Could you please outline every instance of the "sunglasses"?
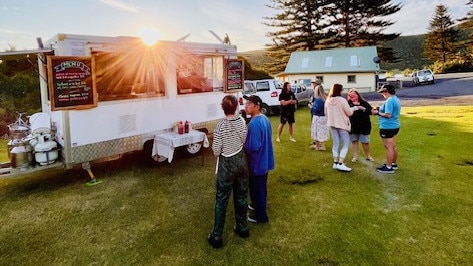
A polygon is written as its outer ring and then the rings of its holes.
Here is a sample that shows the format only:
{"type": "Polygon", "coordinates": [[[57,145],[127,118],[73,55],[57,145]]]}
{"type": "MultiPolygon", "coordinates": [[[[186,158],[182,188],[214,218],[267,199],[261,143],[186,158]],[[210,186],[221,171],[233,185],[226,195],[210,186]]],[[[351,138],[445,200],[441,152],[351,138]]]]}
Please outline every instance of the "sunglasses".
{"type": "Polygon", "coordinates": [[[389,90],[383,90],[379,91],[379,93],[384,93],[388,91],[389,90]]]}

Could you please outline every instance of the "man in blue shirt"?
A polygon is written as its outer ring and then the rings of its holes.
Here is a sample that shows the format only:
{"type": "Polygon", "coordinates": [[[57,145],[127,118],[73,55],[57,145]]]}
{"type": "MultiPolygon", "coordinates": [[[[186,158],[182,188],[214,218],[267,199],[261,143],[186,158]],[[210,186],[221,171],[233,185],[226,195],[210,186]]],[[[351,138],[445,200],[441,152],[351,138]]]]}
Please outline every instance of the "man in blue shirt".
{"type": "Polygon", "coordinates": [[[399,119],[401,110],[401,103],[399,99],[395,94],[395,88],[391,85],[387,84],[382,86],[382,88],[377,92],[381,93],[386,100],[384,104],[378,109],[373,109],[372,112],[374,115],[378,115],[379,119],[378,119],[381,137],[386,150],[386,163],[383,165],[377,168],[378,172],[383,173],[392,174],[398,169],[397,160],[398,155],[396,143],[396,136],[399,132],[400,128],[400,123],[399,119]]]}
{"type": "Polygon", "coordinates": [[[246,113],[252,116],[248,128],[248,133],[245,145],[249,166],[250,177],[249,180],[249,190],[251,203],[249,207],[255,214],[248,216],[248,221],[258,223],[265,223],[269,221],[267,213],[267,179],[269,170],[274,169],[274,158],[272,142],[272,129],[269,119],[261,113],[261,109],[262,101],[260,97],[255,95],[243,96],[247,100],[246,105],[246,113]]]}

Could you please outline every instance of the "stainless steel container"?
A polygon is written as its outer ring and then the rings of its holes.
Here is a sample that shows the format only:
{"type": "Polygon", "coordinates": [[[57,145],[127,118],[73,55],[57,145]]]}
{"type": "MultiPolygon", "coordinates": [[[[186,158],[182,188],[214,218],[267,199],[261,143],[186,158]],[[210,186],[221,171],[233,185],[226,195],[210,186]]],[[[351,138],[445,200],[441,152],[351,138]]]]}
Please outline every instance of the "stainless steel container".
{"type": "Polygon", "coordinates": [[[32,164],[33,160],[33,158],[32,147],[27,143],[20,143],[22,144],[17,145],[11,149],[10,153],[11,167],[14,168],[24,168],[28,167],[32,164]]]}
{"type": "Polygon", "coordinates": [[[21,139],[27,136],[28,135],[30,130],[29,127],[22,125],[14,124],[10,124],[9,126],[8,124],[9,132],[9,138],[12,139],[21,139]]]}

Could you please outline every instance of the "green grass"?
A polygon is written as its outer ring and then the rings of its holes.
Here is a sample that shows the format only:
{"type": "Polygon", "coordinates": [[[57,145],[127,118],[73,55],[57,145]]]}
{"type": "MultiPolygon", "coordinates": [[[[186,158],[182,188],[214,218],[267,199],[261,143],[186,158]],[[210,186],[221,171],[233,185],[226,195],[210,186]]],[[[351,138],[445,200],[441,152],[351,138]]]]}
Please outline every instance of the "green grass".
{"type": "MultiPolygon", "coordinates": [[[[199,158],[178,159],[172,177],[166,165],[151,168],[140,166],[136,156],[126,156],[121,160],[93,166],[94,173],[103,183],[90,187],[86,186],[87,174],[82,168],[69,171],[52,170],[47,173],[11,178],[0,178],[0,265],[279,265],[471,265],[473,261],[471,238],[473,234],[473,185],[472,181],[473,153],[470,148],[473,141],[473,106],[438,106],[434,107],[404,107],[402,118],[402,126],[398,139],[400,169],[393,175],[381,175],[374,168],[384,161],[384,150],[377,132],[377,123],[374,117],[371,147],[376,163],[365,162],[347,163],[354,170],[350,173],[340,173],[331,169],[331,151],[317,152],[310,149],[309,110],[302,108],[296,114],[295,136],[297,143],[289,142],[286,127],[280,143],[275,143],[276,169],[269,174],[268,197],[270,224],[250,224],[251,236],[247,239],[238,238],[232,231],[234,221],[232,205],[228,208],[223,250],[213,250],[205,239],[212,228],[215,191],[214,159],[209,149],[205,151],[205,166],[198,166],[199,158]]],[[[271,117],[275,133],[279,117],[271,117]]]]}

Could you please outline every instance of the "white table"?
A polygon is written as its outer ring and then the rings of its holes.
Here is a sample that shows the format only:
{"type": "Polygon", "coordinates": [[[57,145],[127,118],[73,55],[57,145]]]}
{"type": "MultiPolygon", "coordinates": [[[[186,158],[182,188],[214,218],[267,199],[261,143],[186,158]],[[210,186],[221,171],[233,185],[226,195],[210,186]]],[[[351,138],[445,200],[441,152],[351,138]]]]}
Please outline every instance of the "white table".
{"type": "Polygon", "coordinates": [[[189,133],[180,134],[173,132],[168,132],[156,135],[155,135],[153,148],[152,151],[152,155],[153,159],[157,161],[160,156],[167,158],[168,162],[171,163],[173,159],[175,148],[195,143],[203,143],[203,147],[209,147],[209,143],[206,133],[196,130],[190,130],[189,133]]]}

